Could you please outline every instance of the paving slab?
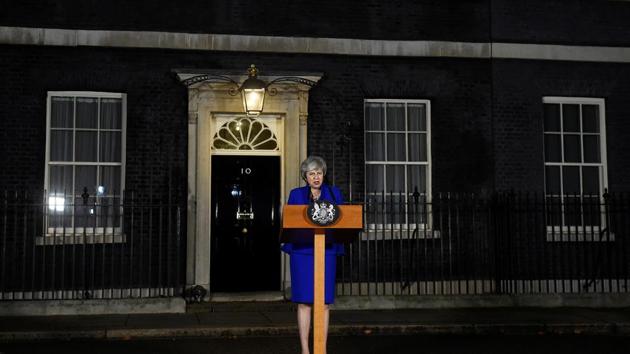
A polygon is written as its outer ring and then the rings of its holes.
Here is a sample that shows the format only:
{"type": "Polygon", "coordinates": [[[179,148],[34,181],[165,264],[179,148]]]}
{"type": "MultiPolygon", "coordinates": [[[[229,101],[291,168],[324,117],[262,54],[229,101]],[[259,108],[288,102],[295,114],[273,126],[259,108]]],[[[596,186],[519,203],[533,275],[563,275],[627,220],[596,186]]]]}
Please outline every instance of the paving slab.
{"type": "Polygon", "coordinates": [[[255,326],[270,326],[274,324],[268,317],[259,312],[214,312],[210,313],[197,313],[196,315],[200,324],[203,325],[208,325],[216,327],[255,326]]]}
{"type": "Polygon", "coordinates": [[[127,321],[128,315],[100,315],[96,316],[39,316],[17,317],[0,317],[0,332],[5,331],[26,331],[35,329],[42,330],[51,330],[74,329],[74,328],[86,330],[117,327],[124,327],[127,321]]]}
{"type": "Polygon", "coordinates": [[[125,328],[161,328],[184,327],[195,326],[199,324],[197,317],[192,314],[156,314],[152,315],[137,315],[129,316],[125,328]]]}

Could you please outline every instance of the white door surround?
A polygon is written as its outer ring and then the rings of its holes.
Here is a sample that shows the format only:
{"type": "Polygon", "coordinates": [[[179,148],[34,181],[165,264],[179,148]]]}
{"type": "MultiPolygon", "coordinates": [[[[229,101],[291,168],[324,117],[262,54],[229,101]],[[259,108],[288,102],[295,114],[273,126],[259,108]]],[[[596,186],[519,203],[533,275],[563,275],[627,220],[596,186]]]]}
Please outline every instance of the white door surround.
{"type": "MultiPolygon", "coordinates": [[[[216,131],[216,120],[225,119],[226,116],[244,116],[241,94],[234,95],[234,84],[213,82],[204,79],[206,75],[225,76],[241,84],[246,78],[245,72],[238,74],[213,70],[175,70],[180,80],[188,84],[188,167],[186,288],[198,285],[210,290],[210,252],[211,238],[210,229],[211,171],[210,156],[214,153],[233,153],[231,152],[218,152],[211,149],[212,140],[216,131]]],[[[300,185],[301,181],[299,167],[302,160],[306,158],[307,150],[307,127],[309,86],[298,82],[283,82],[273,85],[277,92],[273,95],[267,94],[261,120],[276,118],[281,160],[281,200],[285,199],[291,189],[300,185]]],[[[316,82],[323,76],[317,73],[290,73],[284,72],[273,75],[259,75],[260,79],[269,82],[279,77],[296,77],[316,82]]],[[[286,259],[283,256],[283,265],[280,269],[285,269],[284,263],[286,259]]],[[[241,154],[239,150],[235,150],[233,154],[241,154]]]]}

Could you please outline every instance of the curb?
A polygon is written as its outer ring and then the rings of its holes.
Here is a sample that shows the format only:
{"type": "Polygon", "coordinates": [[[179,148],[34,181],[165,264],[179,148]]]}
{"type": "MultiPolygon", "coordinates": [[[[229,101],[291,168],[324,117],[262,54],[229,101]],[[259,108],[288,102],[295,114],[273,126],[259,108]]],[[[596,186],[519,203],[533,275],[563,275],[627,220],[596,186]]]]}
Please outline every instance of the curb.
{"type": "MultiPolygon", "coordinates": [[[[630,335],[630,324],[625,323],[621,324],[608,323],[592,324],[533,324],[493,323],[495,324],[429,325],[425,324],[397,325],[331,325],[329,332],[330,336],[367,336],[390,335],[562,335],[605,335],[626,336],[630,335]]],[[[273,337],[278,336],[294,336],[298,333],[296,325],[286,326],[252,327],[248,328],[240,327],[204,327],[170,328],[122,329],[83,331],[79,330],[24,332],[8,332],[0,333],[0,343],[10,342],[58,340],[80,340],[84,339],[101,340],[131,340],[135,339],[182,338],[204,337],[209,338],[273,337]]]]}

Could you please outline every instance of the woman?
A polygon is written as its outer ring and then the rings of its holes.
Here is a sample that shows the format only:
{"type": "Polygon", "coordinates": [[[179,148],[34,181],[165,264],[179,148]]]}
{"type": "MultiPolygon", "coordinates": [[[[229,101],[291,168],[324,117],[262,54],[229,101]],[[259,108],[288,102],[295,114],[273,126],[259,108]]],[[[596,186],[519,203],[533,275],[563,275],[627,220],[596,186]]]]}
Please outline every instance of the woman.
{"type": "MultiPolygon", "coordinates": [[[[283,245],[283,250],[291,255],[290,266],[292,285],[292,301],[298,304],[297,315],[302,354],[309,354],[309,336],[313,298],[313,242],[306,241],[304,243],[294,242],[283,245]]],[[[314,200],[324,200],[337,204],[343,204],[343,198],[338,188],[324,183],[324,179],[326,172],[326,163],[320,156],[310,156],[302,162],[300,168],[302,177],[308,185],[291,190],[287,205],[293,205],[309,204],[314,200]]],[[[336,262],[336,256],[343,253],[343,244],[326,243],[325,287],[324,338],[327,338],[329,319],[329,304],[334,303],[336,262]]]]}

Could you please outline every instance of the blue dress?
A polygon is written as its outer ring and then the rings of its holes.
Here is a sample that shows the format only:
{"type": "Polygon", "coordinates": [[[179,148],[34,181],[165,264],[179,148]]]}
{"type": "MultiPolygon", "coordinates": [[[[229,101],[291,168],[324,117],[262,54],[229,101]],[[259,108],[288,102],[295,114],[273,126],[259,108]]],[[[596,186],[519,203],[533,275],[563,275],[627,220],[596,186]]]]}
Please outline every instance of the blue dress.
{"type": "MultiPolygon", "coordinates": [[[[314,248],[312,243],[302,243],[295,242],[283,244],[282,250],[290,255],[291,289],[292,294],[291,298],[291,302],[312,304],[314,283],[313,273],[314,263],[314,248]]],[[[334,301],[335,289],[336,257],[344,253],[343,244],[327,243],[325,254],[325,304],[332,304],[334,301]]],[[[305,186],[291,190],[287,205],[308,205],[310,202],[310,186],[305,186]]],[[[337,187],[323,184],[321,188],[320,200],[324,200],[338,204],[343,204],[343,197],[340,191],[337,187]]]]}

